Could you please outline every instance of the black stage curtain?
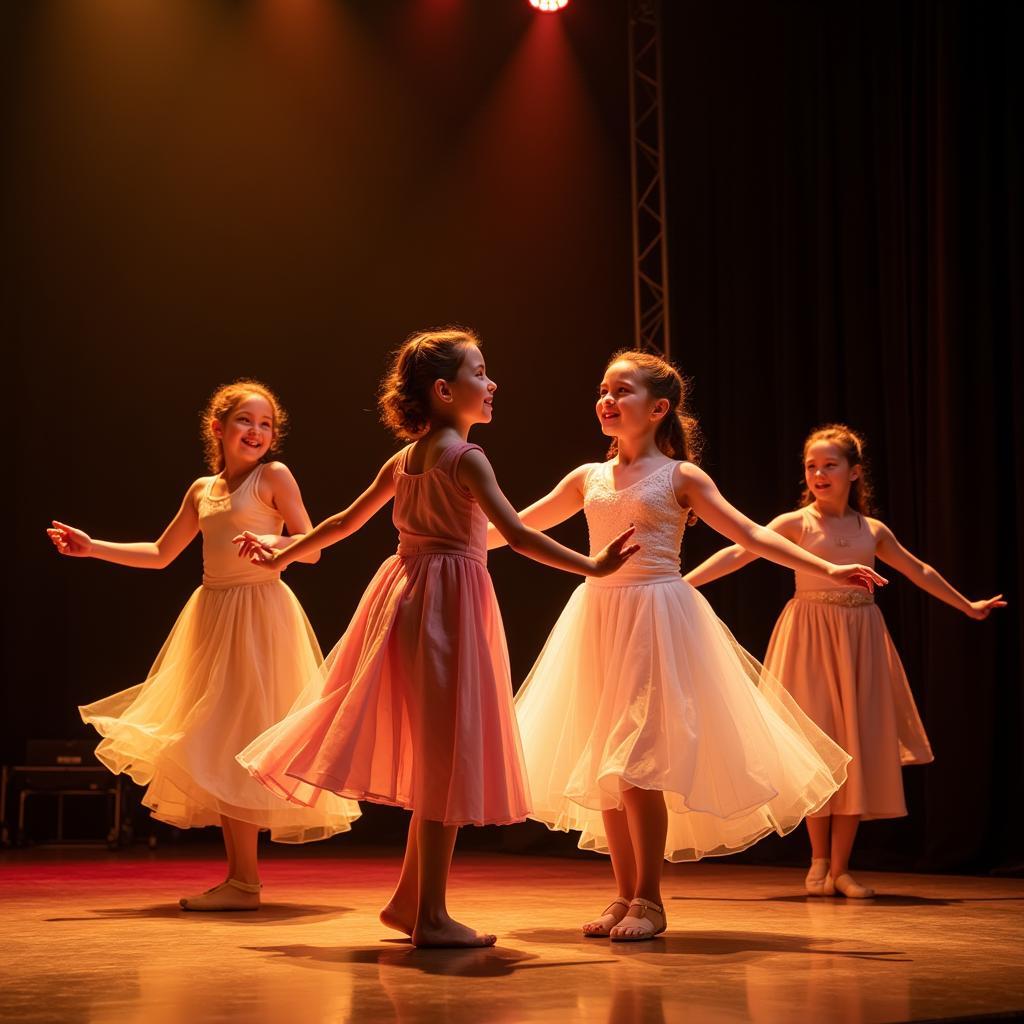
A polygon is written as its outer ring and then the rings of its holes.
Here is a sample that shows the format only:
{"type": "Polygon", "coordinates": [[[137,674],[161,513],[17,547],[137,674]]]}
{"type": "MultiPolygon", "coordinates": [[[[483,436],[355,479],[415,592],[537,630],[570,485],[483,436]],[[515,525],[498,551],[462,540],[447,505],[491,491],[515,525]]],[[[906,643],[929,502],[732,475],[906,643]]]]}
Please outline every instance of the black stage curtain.
{"type": "MultiPolygon", "coordinates": [[[[1004,591],[1011,606],[985,624],[969,620],[895,575],[879,601],[902,655],[936,754],[934,765],[905,769],[910,815],[906,820],[863,826],[858,864],[943,870],[1004,867],[1024,861],[1019,814],[1022,798],[1021,603],[1022,553],[1019,535],[1024,444],[1022,152],[1024,89],[1019,53],[1024,37],[1024,6],[1016,3],[740,3],[664,4],[673,356],[695,380],[694,400],[709,437],[707,467],[728,496],[760,522],[796,504],[801,480],[800,449],[805,432],[824,420],[847,421],[868,434],[882,518],[906,544],[973,599],[1004,591]]],[[[762,656],[775,617],[792,585],[787,572],[761,564],[706,588],[706,594],[749,649],[762,656]]],[[[705,528],[692,533],[686,561],[692,565],[721,542],[705,528]]]]}
{"type": "MultiPolygon", "coordinates": [[[[626,0],[578,0],[557,20],[541,19],[521,0],[327,2],[285,6],[195,3],[4,7],[1,116],[9,144],[0,168],[2,233],[11,270],[2,276],[11,519],[0,760],[18,761],[28,736],[87,736],[74,707],[140,680],[199,574],[196,547],[160,575],[58,560],[41,531],[53,514],[113,539],[155,537],[201,466],[195,432],[199,402],[217,382],[243,373],[264,377],[281,390],[295,425],[286,452],[315,520],[347,504],[394,448],[372,415],[372,394],[387,352],[410,329],[456,319],[480,328],[500,391],[496,423],[480,436],[512,501],[526,505],[574,466],[603,454],[591,404],[606,356],[630,335],[626,0]]],[[[897,580],[881,599],[938,754],[935,765],[907,770],[911,817],[864,827],[859,864],[957,870],[1002,867],[1022,861],[1020,643],[1021,340],[1020,4],[664,2],[674,356],[695,381],[694,400],[708,433],[707,466],[729,497],[762,522],[796,501],[802,435],[821,419],[846,418],[870,436],[883,517],[906,543],[972,596],[1004,589],[1013,605],[992,623],[975,624],[897,580]]],[[[288,574],[326,649],[333,645],[395,534],[383,516],[356,541],[288,574]]],[[[523,678],[576,580],[503,552],[491,559],[517,683],[523,678]]],[[[706,593],[751,651],[760,654],[790,585],[786,572],[758,564],[706,593]]],[[[571,850],[573,839],[526,826],[466,835],[462,841],[528,850],[571,850]]],[[[345,843],[400,838],[405,816],[372,809],[345,843]]],[[[749,857],[802,860],[804,838],[759,844],[749,857]]],[[[701,526],[686,541],[689,566],[721,543],[701,526]]],[[[578,518],[557,535],[579,546],[586,537],[578,518]]]]}

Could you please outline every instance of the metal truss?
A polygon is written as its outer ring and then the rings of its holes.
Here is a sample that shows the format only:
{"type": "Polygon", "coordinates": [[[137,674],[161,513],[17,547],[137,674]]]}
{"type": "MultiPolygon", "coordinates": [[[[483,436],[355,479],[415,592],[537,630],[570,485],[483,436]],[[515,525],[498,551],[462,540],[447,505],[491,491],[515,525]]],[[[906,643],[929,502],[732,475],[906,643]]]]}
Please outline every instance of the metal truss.
{"type": "Polygon", "coordinates": [[[662,95],[661,0],[628,0],[629,46],[632,225],[633,236],[635,343],[639,349],[670,357],[670,334],[668,260],[666,221],[664,133],[662,95]]]}

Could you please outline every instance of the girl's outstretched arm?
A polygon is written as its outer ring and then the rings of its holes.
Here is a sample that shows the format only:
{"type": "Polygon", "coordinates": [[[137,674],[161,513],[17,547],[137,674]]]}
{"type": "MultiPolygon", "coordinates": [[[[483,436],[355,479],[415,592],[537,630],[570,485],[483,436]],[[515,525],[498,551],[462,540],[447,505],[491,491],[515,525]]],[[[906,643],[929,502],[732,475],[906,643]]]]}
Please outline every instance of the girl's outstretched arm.
{"type": "MultiPolygon", "coordinates": [[[[278,550],[262,546],[253,553],[253,561],[269,569],[281,570],[296,560],[311,560],[311,556],[357,531],[393,497],[395,489],[394,468],[401,453],[396,453],[382,466],[373,482],[349,507],[325,520],[297,540],[278,550]]],[[[256,540],[256,536],[247,534],[245,538],[256,540]]]]}
{"type": "Polygon", "coordinates": [[[860,565],[835,565],[801,548],[776,532],[753,522],[728,502],[708,475],[692,463],[680,463],[674,480],[677,499],[682,507],[691,507],[700,518],[719,533],[757,555],[792,569],[813,572],[845,585],[864,587],[870,591],[877,585],[883,585],[888,581],[870,568],[860,565]]]}
{"type": "MultiPolygon", "coordinates": [[[[520,521],[525,525],[537,531],[546,531],[566,520],[583,508],[583,490],[587,474],[592,467],[591,463],[576,468],[564,477],[549,493],[518,513],[520,521]]],[[[488,529],[487,540],[488,551],[503,546],[509,543],[492,522],[488,529]]]]}
{"type": "Polygon", "coordinates": [[[878,520],[870,520],[876,528],[877,543],[876,552],[879,558],[905,576],[921,589],[974,619],[984,620],[994,608],[1005,607],[1007,603],[1001,594],[991,598],[972,602],[961,594],[932,567],[918,558],[901,545],[889,528],[878,520]]]}
{"type": "MultiPolygon", "coordinates": [[[[708,583],[737,571],[761,557],[737,543],[716,552],[684,576],[685,580],[695,587],[708,583]]],[[[793,512],[788,512],[777,517],[767,524],[766,528],[779,534],[795,544],[798,534],[793,528],[793,512]]]]}
{"type": "Polygon", "coordinates": [[[207,481],[199,479],[190,486],[177,513],[155,542],[135,542],[123,543],[94,540],[85,532],[55,520],[46,532],[61,555],[75,557],[90,557],[135,568],[162,569],[174,561],[198,533],[198,519],[197,500],[207,481]]]}
{"type": "MultiPolygon", "coordinates": [[[[297,482],[287,466],[279,462],[268,463],[260,482],[261,486],[265,481],[270,490],[273,505],[281,514],[287,533],[282,535],[257,535],[247,531],[233,538],[233,543],[238,544],[238,557],[249,559],[258,548],[271,549],[280,549],[290,545],[312,530],[312,524],[301,495],[297,482]]],[[[319,560],[320,554],[317,550],[297,560],[312,564],[319,560]]]]}
{"type": "Polygon", "coordinates": [[[566,571],[591,576],[605,576],[617,570],[639,549],[637,545],[627,545],[632,529],[623,532],[596,556],[591,558],[564,546],[537,530],[525,524],[499,488],[490,463],[480,450],[470,450],[461,458],[457,472],[458,480],[475,498],[485,514],[513,550],[544,564],[566,571]]]}

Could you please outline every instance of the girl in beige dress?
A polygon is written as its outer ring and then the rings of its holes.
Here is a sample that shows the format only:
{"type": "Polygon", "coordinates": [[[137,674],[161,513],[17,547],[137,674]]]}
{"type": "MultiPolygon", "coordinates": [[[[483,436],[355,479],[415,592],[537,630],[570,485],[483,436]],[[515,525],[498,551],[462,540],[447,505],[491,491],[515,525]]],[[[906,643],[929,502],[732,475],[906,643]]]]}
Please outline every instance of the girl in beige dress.
{"type": "Polygon", "coordinates": [[[296,482],[284,464],[270,460],[283,434],[285,414],[273,393],[258,381],[241,380],[216,390],[202,418],[210,474],[192,482],[174,519],[155,542],[117,543],[94,539],[81,530],[54,520],[48,534],[61,555],[93,558],[137,568],[161,569],[172,563],[199,533],[203,541],[203,580],[184,607],[144,682],[80,708],[82,719],[101,734],[96,756],[114,773],[125,773],[147,789],[142,799],[154,817],[180,828],[221,826],[227,855],[227,879],[205,892],[179,900],[188,911],[256,910],[261,905],[256,843],[259,830],[269,830],[274,841],[302,843],[346,831],[360,812],[356,802],[309,788],[305,807],[268,792],[234,760],[238,751],[281,718],[320,681],[321,652],[312,629],[296,597],[279,576],[251,563],[239,545],[246,530],[268,547],[281,547],[312,528],[296,482]]]}
{"type": "MultiPolygon", "coordinates": [[[[899,817],[906,814],[900,766],[930,762],[934,758],[902,665],[872,593],[797,571],[795,592],[776,622],[764,663],[769,673],[780,680],[807,714],[852,757],[845,784],[828,804],[806,818],[812,846],[812,863],[805,883],[809,894],[865,898],[875,894],[849,874],[849,859],[860,820],[899,817]]],[[[926,591],[975,619],[985,619],[993,608],[1006,605],[1001,596],[972,602],[959,593],[942,576],[903,547],[885,524],[872,516],[871,489],[860,436],[844,424],[831,424],[813,431],[804,443],[803,458],[806,484],[799,509],[776,517],[768,526],[803,548],[833,562],[873,565],[876,556],[926,591]]],[[[754,561],[759,556],[735,544],[716,553],[684,577],[695,587],[722,577],[754,561]]]]}

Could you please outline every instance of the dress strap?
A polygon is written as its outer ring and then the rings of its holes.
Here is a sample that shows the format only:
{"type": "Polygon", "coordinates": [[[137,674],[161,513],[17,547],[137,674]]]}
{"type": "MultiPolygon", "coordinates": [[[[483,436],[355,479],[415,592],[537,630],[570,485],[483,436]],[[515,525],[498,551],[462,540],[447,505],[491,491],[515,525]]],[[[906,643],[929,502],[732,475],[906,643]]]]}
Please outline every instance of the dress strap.
{"type": "Polygon", "coordinates": [[[813,521],[809,512],[810,506],[808,505],[801,508],[801,542],[805,538],[807,534],[813,530],[813,521]]]}
{"type": "Polygon", "coordinates": [[[584,485],[583,490],[585,495],[595,476],[606,463],[592,463],[584,476],[584,485]]]}
{"type": "Polygon", "coordinates": [[[464,455],[471,451],[483,451],[482,447],[476,444],[467,442],[450,446],[443,454],[439,461],[448,460],[446,469],[456,487],[467,496],[471,493],[459,482],[457,475],[458,468],[464,455]]]}

